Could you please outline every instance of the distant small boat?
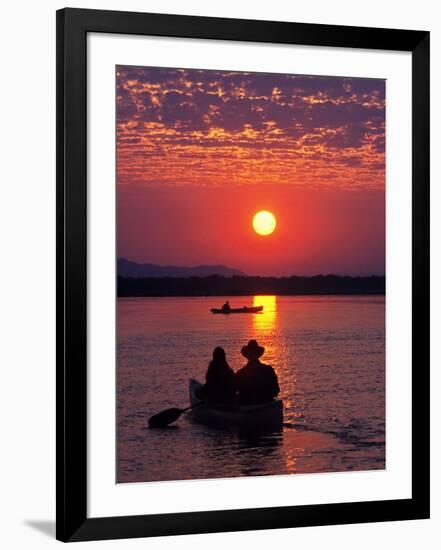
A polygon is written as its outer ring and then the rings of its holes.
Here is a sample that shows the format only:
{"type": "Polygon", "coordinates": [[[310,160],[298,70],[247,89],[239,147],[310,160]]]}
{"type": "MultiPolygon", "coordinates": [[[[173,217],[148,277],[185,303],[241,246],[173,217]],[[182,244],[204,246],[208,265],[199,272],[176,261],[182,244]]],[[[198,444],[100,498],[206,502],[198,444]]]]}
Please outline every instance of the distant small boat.
{"type": "Polygon", "coordinates": [[[283,401],[280,399],[275,399],[269,402],[263,404],[243,406],[235,405],[210,405],[202,403],[202,401],[196,397],[196,391],[204,386],[195,379],[189,379],[189,389],[190,405],[194,407],[189,414],[196,423],[207,425],[216,428],[226,428],[233,427],[246,428],[255,430],[276,429],[280,429],[283,425],[283,401]]]}
{"type": "Polygon", "coordinates": [[[221,309],[223,308],[212,308],[211,311],[214,314],[221,314],[244,313],[258,313],[263,311],[263,306],[252,306],[248,307],[246,305],[245,307],[237,308],[221,309]]]}

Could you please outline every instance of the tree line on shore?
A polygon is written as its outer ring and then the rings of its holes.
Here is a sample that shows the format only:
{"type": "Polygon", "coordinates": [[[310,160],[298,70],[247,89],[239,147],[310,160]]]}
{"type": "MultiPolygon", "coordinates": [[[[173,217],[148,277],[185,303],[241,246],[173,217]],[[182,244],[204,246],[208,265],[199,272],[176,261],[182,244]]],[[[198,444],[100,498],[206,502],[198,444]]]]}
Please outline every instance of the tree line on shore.
{"type": "Polygon", "coordinates": [[[218,296],[261,295],[317,295],[334,294],[338,295],[361,294],[369,295],[378,294],[385,294],[385,276],[349,276],[327,275],[279,277],[241,276],[228,277],[214,275],[205,277],[183,277],[117,278],[117,297],[218,296]]]}

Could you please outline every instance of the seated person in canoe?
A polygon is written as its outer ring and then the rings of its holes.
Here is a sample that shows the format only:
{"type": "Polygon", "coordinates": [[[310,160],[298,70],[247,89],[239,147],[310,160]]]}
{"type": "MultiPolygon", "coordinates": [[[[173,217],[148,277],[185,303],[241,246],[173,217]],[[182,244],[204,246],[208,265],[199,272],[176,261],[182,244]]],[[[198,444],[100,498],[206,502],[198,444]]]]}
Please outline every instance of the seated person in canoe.
{"type": "Polygon", "coordinates": [[[216,347],[213,352],[213,357],[208,367],[206,375],[206,384],[196,394],[199,399],[203,399],[209,404],[232,404],[234,400],[234,372],[229,365],[227,361],[225,352],[222,347],[216,347]]]}
{"type": "Polygon", "coordinates": [[[222,309],[222,311],[227,312],[229,312],[231,309],[230,305],[228,300],[223,304],[222,309]]]}
{"type": "Polygon", "coordinates": [[[239,405],[252,405],[265,403],[270,401],[279,394],[280,390],[277,376],[273,368],[269,365],[265,364],[260,361],[260,357],[264,354],[264,347],[259,346],[256,340],[250,340],[247,345],[242,348],[241,353],[248,360],[247,364],[234,375],[234,385],[237,392],[237,397],[239,405]]]}

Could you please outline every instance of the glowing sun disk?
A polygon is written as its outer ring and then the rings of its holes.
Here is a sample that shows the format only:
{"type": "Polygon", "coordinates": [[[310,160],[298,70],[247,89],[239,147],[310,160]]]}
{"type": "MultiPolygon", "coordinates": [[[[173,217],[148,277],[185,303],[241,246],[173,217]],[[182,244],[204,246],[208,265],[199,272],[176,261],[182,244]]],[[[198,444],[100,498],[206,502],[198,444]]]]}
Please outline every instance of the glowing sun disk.
{"type": "Polygon", "coordinates": [[[271,212],[263,210],[258,212],[254,215],[252,225],[257,234],[264,236],[271,235],[269,234],[273,233],[276,227],[276,220],[275,216],[271,212]]]}

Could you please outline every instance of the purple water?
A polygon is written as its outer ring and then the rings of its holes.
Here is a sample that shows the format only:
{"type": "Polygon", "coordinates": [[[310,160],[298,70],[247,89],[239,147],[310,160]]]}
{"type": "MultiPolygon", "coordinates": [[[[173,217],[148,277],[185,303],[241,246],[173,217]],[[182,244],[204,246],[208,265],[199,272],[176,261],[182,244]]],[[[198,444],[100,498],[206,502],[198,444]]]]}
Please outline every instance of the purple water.
{"type": "Polygon", "coordinates": [[[131,482],[357,470],[385,469],[385,296],[319,296],[257,296],[230,298],[231,306],[264,305],[263,314],[213,315],[208,311],[226,301],[221,297],[136,298],[118,299],[117,400],[117,482],[131,482]],[[202,381],[214,346],[225,347],[230,365],[235,371],[246,363],[239,350],[250,338],[256,338],[266,349],[263,361],[272,365],[278,374],[284,406],[284,427],[281,432],[251,436],[234,430],[219,430],[195,424],[185,414],[172,429],[148,430],[147,421],[150,416],[168,407],[188,405],[188,379],[194,377],[202,381]]]}

